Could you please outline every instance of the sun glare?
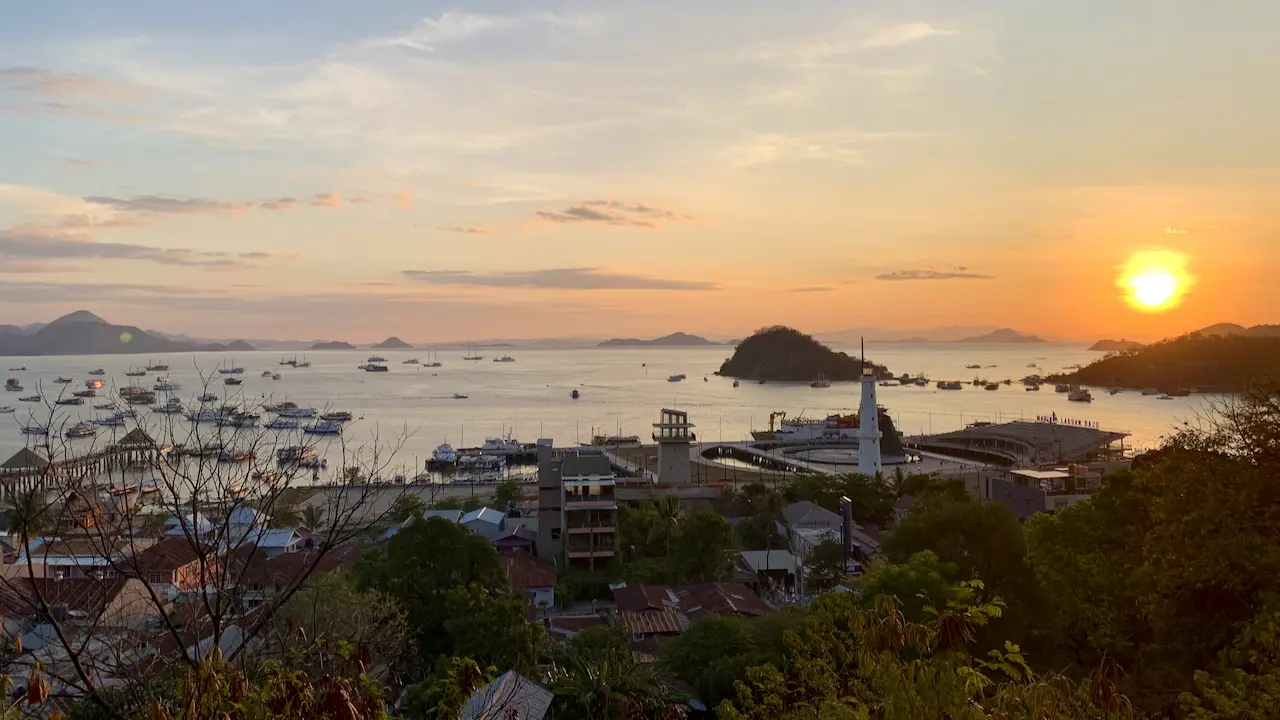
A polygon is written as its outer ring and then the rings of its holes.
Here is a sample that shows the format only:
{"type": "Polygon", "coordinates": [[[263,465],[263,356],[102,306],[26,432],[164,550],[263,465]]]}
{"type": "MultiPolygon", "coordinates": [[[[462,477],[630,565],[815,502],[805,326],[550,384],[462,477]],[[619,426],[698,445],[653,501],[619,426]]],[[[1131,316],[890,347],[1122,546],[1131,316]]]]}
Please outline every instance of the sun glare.
{"type": "Polygon", "coordinates": [[[1187,257],[1179,253],[1161,250],[1136,252],[1122,267],[1117,283],[1123,291],[1125,299],[1132,307],[1145,312],[1161,312],[1177,306],[1193,281],[1187,270],[1187,257]]]}

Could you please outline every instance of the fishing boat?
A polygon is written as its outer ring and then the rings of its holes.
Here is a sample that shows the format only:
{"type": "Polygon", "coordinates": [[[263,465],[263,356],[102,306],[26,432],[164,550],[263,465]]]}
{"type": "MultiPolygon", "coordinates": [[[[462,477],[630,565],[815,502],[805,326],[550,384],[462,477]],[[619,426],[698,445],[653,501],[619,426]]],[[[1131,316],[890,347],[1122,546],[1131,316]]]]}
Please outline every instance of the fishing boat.
{"type": "Polygon", "coordinates": [[[420,361],[416,358],[411,358],[406,360],[401,364],[412,365],[421,365],[420,361]]]}
{"type": "Polygon", "coordinates": [[[477,354],[474,347],[468,349],[468,354],[461,359],[471,361],[479,361],[484,359],[484,356],[477,354]]]}
{"type": "Polygon", "coordinates": [[[165,372],[169,371],[169,367],[167,364],[159,363],[153,364],[149,361],[147,366],[145,367],[146,371],[151,372],[165,372]]]}
{"type": "Polygon", "coordinates": [[[0,414],[11,414],[15,412],[15,408],[11,406],[0,406],[0,414]]]}
{"type": "Polygon", "coordinates": [[[428,469],[435,469],[450,468],[457,464],[458,458],[457,454],[453,447],[448,443],[443,443],[435,448],[428,462],[428,469]]]}
{"type": "Polygon", "coordinates": [[[256,413],[238,412],[237,413],[225,414],[218,418],[217,425],[221,427],[246,428],[256,427],[260,419],[256,413]]]}
{"type": "Polygon", "coordinates": [[[480,448],[481,455],[506,455],[519,452],[522,450],[520,443],[509,437],[487,437],[480,448]]]}
{"type": "Polygon", "coordinates": [[[1191,395],[1191,390],[1183,388],[1165,390],[1164,394],[1174,398],[1179,397],[1187,397],[1191,395]]]}
{"type": "Polygon", "coordinates": [[[275,381],[281,380],[283,376],[279,373],[272,373],[271,375],[271,379],[275,381]]]}
{"type": "Polygon", "coordinates": [[[186,413],[185,416],[188,421],[196,423],[216,423],[221,416],[218,412],[207,409],[186,413]]]}
{"type": "Polygon", "coordinates": [[[516,361],[512,356],[505,355],[494,359],[493,362],[498,363],[513,363],[516,361]]]}
{"type": "Polygon", "coordinates": [[[1091,403],[1093,399],[1092,395],[1087,389],[1079,388],[1072,388],[1068,394],[1068,401],[1091,403]]]}
{"type": "Polygon", "coordinates": [[[1000,383],[988,383],[983,387],[988,391],[996,391],[1000,389],[1000,383]]]}
{"type": "Polygon", "coordinates": [[[61,376],[55,379],[55,383],[62,384],[68,384],[74,381],[72,378],[65,377],[61,377],[61,376]]]}
{"type": "Polygon", "coordinates": [[[963,390],[963,384],[958,381],[940,381],[936,384],[936,388],[940,390],[963,390]]]}
{"type": "Polygon", "coordinates": [[[970,364],[972,365],[967,365],[966,364],[965,369],[982,369],[982,366],[978,364],[970,364]]]}
{"type": "Polygon", "coordinates": [[[165,405],[160,405],[151,407],[152,413],[169,414],[177,414],[183,412],[183,404],[176,398],[170,398],[165,405]]]}
{"type": "Polygon", "coordinates": [[[424,364],[424,367],[433,368],[437,368],[442,367],[442,363],[439,362],[435,351],[429,351],[429,355],[428,362],[424,364]]]}
{"type": "Polygon", "coordinates": [[[105,376],[106,373],[105,369],[98,368],[88,372],[88,375],[95,376],[105,376]]]}
{"type": "Polygon", "coordinates": [[[96,404],[93,406],[95,410],[115,410],[116,408],[113,403],[103,403],[101,404],[96,404]]]}
{"type": "Polygon", "coordinates": [[[576,389],[571,392],[571,398],[575,400],[580,398],[580,392],[576,389]]]}
{"type": "Polygon", "coordinates": [[[276,430],[292,430],[298,428],[298,422],[293,419],[281,417],[277,417],[267,422],[262,426],[267,429],[276,430]]]}
{"type": "Polygon", "coordinates": [[[280,403],[263,405],[263,408],[266,412],[279,413],[287,409],[295,409],[299,407],[296,403],[289,401],[284,401],[280,403]]]}
{"type": "Polygon", "coordinates": [[[1108,394],[1113,396],[1122,392],[1122,388],[1112,388],[1108,389],[1108,394]]]}
{"type": "Polygon", "coordinates": [[[24,390],[24,388],[20,382],[15,378],[10,378],[6,380],[5,387],[5,391],[16,392],[20,392],[24,390]]]}
{"type": "Polygon", "coordinates": [[[9,368],[9,371],[14,372],[26,372],[27,370],[26,366],[20,366],[22,367],[9,368]]]}
{"type": "Polygon", "coordinates": [[[1070,385],[1064,384],[1056,384],[1055,387],[1055,393],[1070,393],[1072,389],[1070,385]]]}
{"type": "Polygon", "coordinates": [[[230,375],[236,375],[244,373],[244,367],[234,366],[234,363],[233,366],[229,368],[219,368],[218,371],[219,374],[230,375]]]}
{"type": "Polygon", "coordinates": [[[352,421],[353,415],[348,411],[333,411],[321,415],[319,419],[326,421],[343,423],[352,421]]]}
{"type": "Polygon", "coordinates": [[[160,489],[160,482],[155,478],[150,478],[140,483],[140,492],[143,494],[148,494],[158,492],[160,489]]]}
{"type": "Polygon", "coordinates": [[[320,435],[337,435],[341,433],[343,426],[339,423],[325,421],[321,421],[305,427],[302,431],[307,434],[320,435]]]}
{"type": "Polygon", "coordinates": [[[100,389],[104,387],[104,381],[97,379],[92,379],[85,381],[86,388],[94,390],[100,389]]]}
{"type": "Polygon", "coordinates": [[[314,408],[297,406],[287,402],[286,405],[292,405],[292,407],[284,407],[277,411],[280,417],[293,418],[310,418],[315,417],[316,411],[314,408]]]}
{"type": "Polygon", "coordinates": [[[281,476],[279,472],[268,470],[263,470],[255,470],[250,476],[253,480],[261,482],[272,483],[280,479],[281,476]]]}
{"type": "Polygon", "coordinates": [[[224,385],[231,386],[238,386],[242,384],[243,380],[237,377],[226,377],[224,380],[224,385]]]}
{"type": "Polygon", "coordinates": [[[157,378],[157,382],[153,387],[154,391],[165,392],[173,392],[181,389],[181,385],[177,383],[172,382],[168,376],[162,376],[157,378]]]}
{"type": "Polygon", "coordinates": [[[104,427],[123,427],[125,424],[125,418],[121,415],[115,414],[105,418],[101,418],[93,420],[92,423],[97,426],[104,427]]]}
{"type": "Polygon", "coordinates": [[[389,370],[388,366],[379,364],[370,363],[358,366],[358,368],[367,372],[388,372],[389,370]]]}
{"type": "Polygon", "coordinates": [[[739,387],[740,384],[738,380],[735,379],[733,382],[732,386],[735,388],[739,387]]]}
{"type": "Polygon", "coordinates": [[[90,389],[79,391],[75,391],[71,394],[75,397],[82,398],[89,398],[96,397],[96,390],[90,389]]]}
{"type": "Polygon", "coordinates": [[[670,382],[681,382],[686,379],[686,375],[682,374],[678,374],[674,375],[670,375],[667,380],[670,382]]]}
{"type": "Polygon", "coordinates": [[[84,398],[73,397],[71,398],[63,398],[56,400],[55,404],[62,406],[79,406],[84,404],[84,398]]]}
{"type": "Polygon", "coordinates": [[[38,395],[34,395],[32,396],[28,396],[17,398],[22,402],[39,402],[43,399],[38,395]]]}
{"type": "Polygon", "coordinates": [[[249,450],[242,449],[224,448],[219,453],[217,461],[227,463],[238,463],[248,461],[254,457],[254,453],[249,450]]]}
{"type": "Polygon", "coordinates": [[[21,428],[21,433],[28,435],[33,435],[46,436],[50,433],[47,427],[36,424],[29,424],[21,428]]]}
{"type": "Polygon", "coordinates": [[[140,370],[132,369],[132,368],[124,373],[126,377],[145,377],[148,371],[144,369],[140,370]]]}
{"type": "Polygon", "coordinates": [[[304,355],[303,361],[295,363],[293,366],[300,369],[305,368],[311,368],[311,362],[306,360],[304,355]]]}
{"type": "Polygon", "coordinates": [[[1036,392],[1040,391],[1040,385],[1036,384],[1032,385],[1025,386],[1025,391],[1030,392],[1036,392]]]}
{"type": "Polygon", "coordinates": [[[460,393],[454,393],[451,399],[459,400],[464,399],[468,399],[468,395],[460,393]]]}
{"type": "Polygon", "coordinates": [[[98,432],[97,428],[90,423],[81,422],[67,429],[64,436],[69,439],[74,439],[94,437],[98,432]]]}
{"type": "Polygon", "coordinates": [[[112,484],[108,490],[109,494],[115,496],[127,495],[137,489],[138,485],[134,483],[123,481],[123,482],[112,484]]]}
{"type": "Polygon", "coordinates": [[[219,400],[218,396],[210,393],[206,393],[201,395],[196,399],[200,402],[205,403],[215,402],[219,400]]]}
{"type": "Polygon", "coordinates": [[[301,464],[307,460],[316,458],[317,454],[315,448],[311,446],[299,445],[281,448],[277,450],[277,460],[282,463],[296,463],[301,464]]]}
{"type": "Polygon", "coordinates": [[[810,388],[827,388],[831,387],[831,381],[821,374],[815,380],[810,383],[810,388]]]}
{"type": "Polygon", "coordinates": [[[371,364],[378,363],[386,363],[387,361],[386,359],[380,356],[375,355],[367,359],[367,363],[371,364]]]}
{"type": "Polygon", "coordinates": [[[261,372],[261,377],[268,378],[272,377],[273,376],[273,372],[269,370],[261,372]]]}

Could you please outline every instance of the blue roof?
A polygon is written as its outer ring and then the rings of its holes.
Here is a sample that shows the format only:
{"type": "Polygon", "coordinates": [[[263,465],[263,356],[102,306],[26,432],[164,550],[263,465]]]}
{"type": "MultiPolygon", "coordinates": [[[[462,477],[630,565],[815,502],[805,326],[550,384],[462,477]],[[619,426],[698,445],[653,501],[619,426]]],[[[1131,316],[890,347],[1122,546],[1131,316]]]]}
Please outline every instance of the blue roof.
{"type": "Polygon", "coordinates": [[[506,515],[498,510],[486,507],[482,508],[466,513],[459,522],[463,524],[468,524],[474,521],[478,520],[495,525],[501,525],[506,515]]]}

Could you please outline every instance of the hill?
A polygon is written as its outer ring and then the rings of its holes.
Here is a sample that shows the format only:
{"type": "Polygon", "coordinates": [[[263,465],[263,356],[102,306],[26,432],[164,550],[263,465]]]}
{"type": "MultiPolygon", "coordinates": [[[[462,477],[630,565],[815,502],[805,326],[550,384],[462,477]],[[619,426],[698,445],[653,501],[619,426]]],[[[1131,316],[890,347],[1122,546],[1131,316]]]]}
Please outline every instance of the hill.
{"type": "Polygon", "coordinates": [[[1037,336],[1029,335],[1004,327],[982,335],[965,338],[951,342],[964,343],[1045,343],[1043,339],[1037,336]]]}
{"type": "Polygon", "coordinates": [[[355,350],[357,348],[349,343],[340,341],[321,341],[315,343],[308,348],[308,350],[355,350]]]}
{"type": "MultiPolygon", "coordinates": [[[[833,381],[848,381],[861,379],[862,362],[842,352],[833,351],[810,336],[788,327],[776,326],[758,331],[738,344],[733,356],[722,365],[717,374],[731,377],[758,380],[808,382],[821,375],[833,381]]],[[[872,364],[877,375],[887,377],[891,375],[886,367],[872,364]]]]}
{"type": "Polygon", "coordinates": [[[225,345],[207,345],[177,342],[150,334],[134,326],[114,325],[87,311],[80,310],[61,317],[30,334],[0,333],[0,355],[23,356],[150,353],[190,352],[253,351],[252,347],[242,341],[225,345]]]}
{"type": "Polygon", "coordinates": [[[677,332],[666,336],[649,340],[630,338],[616,338],[607,340],[598,344],[597,347],[675,347],[710,346],[718,344],[704,338],[681,332],[677,332]]]}
{"type": "Polygon", "coordinates": [[[1097,342],[1087,349],[1090,351],[1107,352],[1122,352],[1136,350],[1145,347],[1143,343],[1123,339],[1119,340],[1105,339],[1097,342]]]}
{"type": "Polygon", "coordinates": [[[1228,336],[1235,335],[1247,337],[1280,337],[1280,325],[1259,325],[1247,328],[1238,324],[1228,323],[1220,323],[1199,330],[1197,333],[1204,336],[1228,336]]]}
{"type": "Polygon", "coordinates": [[[1221,392],[1238,392],[1259,378],[1277,373],[1280,368],[1280,337],[1249,337],[1241,335],[1205,335],[1194,333],[1189,335],[1153,344],[1137,350],[1122,353],[1099,360],[1072,374],[1051,376],[1048,380],[1098,386],[1115,386],[1135,388],[1155,388],[1167,391],[1182,388],[1221,392]]]}
{"type": "Polygon", "coordinates": [[[410,344],[405,342],[398,337],[392,336],[378,344],[371,347],[375,349],[411,349],[414,347],[410,344]]]}

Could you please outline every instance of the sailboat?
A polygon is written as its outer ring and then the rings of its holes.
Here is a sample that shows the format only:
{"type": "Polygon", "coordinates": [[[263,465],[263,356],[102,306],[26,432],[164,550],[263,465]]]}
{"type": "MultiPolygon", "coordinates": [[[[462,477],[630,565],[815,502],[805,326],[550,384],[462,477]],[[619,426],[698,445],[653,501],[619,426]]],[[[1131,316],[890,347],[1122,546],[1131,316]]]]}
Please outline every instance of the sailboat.
{"type": "Polygon", "coordinates": [[[462,359],[470,361],[476,361],[483,360],[484,356],[476,354],[475,346],[471,346],[468,351],[468,355],[463,357],[462,359]]]}
{"type": "Polygon", "coordinates": [[[428,352],[429,355],[428,361],[423,367],[436,368],[442,367],[442,364],[438,360],[436,351],[432,350],[428,352]]]}

